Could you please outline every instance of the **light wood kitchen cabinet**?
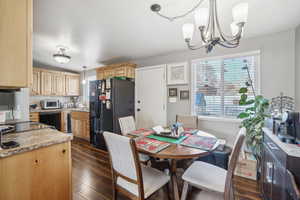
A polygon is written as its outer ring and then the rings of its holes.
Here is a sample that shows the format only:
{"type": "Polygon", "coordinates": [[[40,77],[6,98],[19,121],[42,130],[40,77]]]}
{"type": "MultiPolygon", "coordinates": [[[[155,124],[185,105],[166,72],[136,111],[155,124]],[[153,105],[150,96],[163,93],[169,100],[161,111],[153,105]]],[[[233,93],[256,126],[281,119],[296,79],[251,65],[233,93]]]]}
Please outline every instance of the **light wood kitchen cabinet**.
{"type": "Polygon", "coordinates": [[[32,78],[31,91],[31,95],[40,95],[41,77],[41,73],[39,69],[35,68],[33,70],[32,78]]]}
{"type": "Polygon", "coordinates": [[[36,95],[45,96],[80,96],[80,75],[78,74],[66,72],[55,71],[39,68],[35,68],[34,67],[32,77],[33,75],[33,81],[31,85],[31,94],[32,96],[36,95]]]}
{"type": "Polygon", "coordinates": [[[30,121],[35,122],[39,122],[39,112],[30,112],[30,113],[29,117],[30,121]]]}
{"type": "Polygon", "coordinates": [[[98,68],[97,71],[97,80],[100,80],[109,78],[117,76],[120,77],[134,78],[135,76],[135,72],[136,64],[128,63],[121,63],[119,64],[115,64],[102,67],[98,68]]]}
{"type": "Polygon", "coordinates": [[[0,78],[0,88],[22,88],[29,87],[31,83],[32,69],[32,4],[32,0],[0,0],[0,53],[1,57],[0,62],[1,69],[0,78]]]}
{"type": "Polygon", "coordinates": [[[27,152],[0,159],[0,199],[11,200],[52,200],[56,199],[71,200],[71,156],[70,142],[66,142],[61,144],[57,144],[50,146],[27,152]]]}
{"type": "Polygon", "coordinates": [[[53,73],[50,71],[41,71],[41,95],[48,96],[49,96],[53,95],[53,89],[52,91],[53,83],[53,73]]]}
{"type": "Polygon", "coordinates": [[[66,92],[65,87],[65,75],[61,72],[51,72],[53,73],[52,76],[52,95],[59,96],[65,96],[66,92]]]}
{"type": "Polygon", "coordinates": [[[75,137],[76,137],[90,141],[90,127],[89,112],[73,111],[72,113],[71,111],[71,116],[72,132],[75,137]]]}
{"type": "Polygon", "coordinates": [[[65,74],[66,86],[66,95],[69,96],[79,96],[80,94],[80,75],[78,74],[73,74],[67,73],[65,74]]]}

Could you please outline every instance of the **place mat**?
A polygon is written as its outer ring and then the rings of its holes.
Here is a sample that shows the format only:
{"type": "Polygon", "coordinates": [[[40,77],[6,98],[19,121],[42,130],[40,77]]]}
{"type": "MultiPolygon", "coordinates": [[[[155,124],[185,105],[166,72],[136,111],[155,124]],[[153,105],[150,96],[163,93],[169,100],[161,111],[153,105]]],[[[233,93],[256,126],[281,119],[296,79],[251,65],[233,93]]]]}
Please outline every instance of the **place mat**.
{"type": "Polygon", "coordinates": [[[181,145],[187,146],[189,147],[196,148],[207,151],[211,151],[215,149],[217,145],[218,139],[217,139],[213,137],[209,137],[196,135],[192,135],[185,140],[181,142],[181,145]]]}
{"type": "Polygon", "coordinates": [[[149,135],[145,137],[161,141],[166,142],[177,144],[181,143],[182,141],[188,137],[187,135],[186,137],[186,135],[179,138],[180,139],[175,139],[161,136],[153,135],[149,135]]]}
{"type": "Polygon", "coordinates": [[[135,140],[136,146],[140,149],[142,149],[149,152],[153,153],[157,153],[170,146],[170,144],[165,142],[159,141],[157,140],[144,137],[140,137],[136,139],[135,140]]]}
{"type": "Polygon", "coordinates": [[[128,133],[128,135],[137,136],[135,137],[145,136],[149,135],[154,133],[154,132],[153,130],[143,129],[139,129],[128,133]]]}

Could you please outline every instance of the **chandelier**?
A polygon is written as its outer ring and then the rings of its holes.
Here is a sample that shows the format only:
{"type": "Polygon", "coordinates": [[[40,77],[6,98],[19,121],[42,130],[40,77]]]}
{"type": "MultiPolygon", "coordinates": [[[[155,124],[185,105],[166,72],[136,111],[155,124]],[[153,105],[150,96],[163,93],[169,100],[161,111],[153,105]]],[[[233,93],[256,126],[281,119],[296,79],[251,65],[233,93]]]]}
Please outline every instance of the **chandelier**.
{"type": "Polygon", "coordinates": [[[67,55],[66,54],[67,47],[61,46],[56,47],[58,48],[58,52],[54,54],[53,55],[54,60],[59,63],[61,64],[65,64],[70,62],[71,58],[71,56],[67,55]]]}
{"type": "Polygon", "coordinates": [[[191,43],[194,33],[195,25],[190,23],[184,24],[182,28],[183,34],[184,39],[187,44],[188,48],[192,50],[196,50],[201,48],[205,48],[207,53],[211,52],[213,50],[214,46],[219,45],[223,47],[230,48],[235,48],[239,46],[243,33],[244,26],[247,21],[248,13],[248,3],[240,3],[233,7],[232,11],[233,21],[230,26],[231,28],[232,35],[230,36],[225,35],[222,31],[218,17],[217,6],[216,0],[209,0],[209,8],[201,8],[197,9],[204,0],[200,0],[198,4],[186,13],[178,16],[173,17],[169,17],[165,16],[160,13],[161,6],[157,4],[152,5],[151,8],[152,11],[157,13],[158,15],[171,21],[185,16],[192,12],[195,12],[194,19],[195,17],[195,23],[200,32],[201,40],[201,44],[195,45],[191,43]]]}

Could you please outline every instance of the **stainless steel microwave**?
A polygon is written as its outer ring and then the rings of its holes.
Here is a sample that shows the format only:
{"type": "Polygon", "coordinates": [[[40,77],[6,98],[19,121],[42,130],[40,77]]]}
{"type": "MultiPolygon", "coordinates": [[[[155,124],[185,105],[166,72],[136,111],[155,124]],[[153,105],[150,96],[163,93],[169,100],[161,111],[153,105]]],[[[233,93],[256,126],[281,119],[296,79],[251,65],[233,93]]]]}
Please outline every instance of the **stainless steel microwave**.
{"type": "Polygon", "coordinates": [[[45,99],[47,100],[43,100],[42,99],[41,104],[42,109],[58,109],[60,108],[60,104],[59,100],[49,99],[45,99]]]}

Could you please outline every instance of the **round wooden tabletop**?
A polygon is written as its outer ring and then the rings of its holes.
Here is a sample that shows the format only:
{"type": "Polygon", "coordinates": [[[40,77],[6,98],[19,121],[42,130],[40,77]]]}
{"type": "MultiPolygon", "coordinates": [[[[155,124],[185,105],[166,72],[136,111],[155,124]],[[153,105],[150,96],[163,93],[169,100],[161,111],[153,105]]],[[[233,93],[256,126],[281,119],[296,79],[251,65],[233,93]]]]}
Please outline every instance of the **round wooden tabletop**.
{"type": "Polygon", "coordinates": [[[138,149],[137,148],[138,152],[148,155],[152,157],[166,159],[174,159],[178,160],[185,159],[190,159],[202,156],[209,154],[209,152],[194,148],[187,147],[179,144],[171,144],[170,146],[163,150],[157,153],[153,153],[146,151],[142,149],[138,149]]]}

